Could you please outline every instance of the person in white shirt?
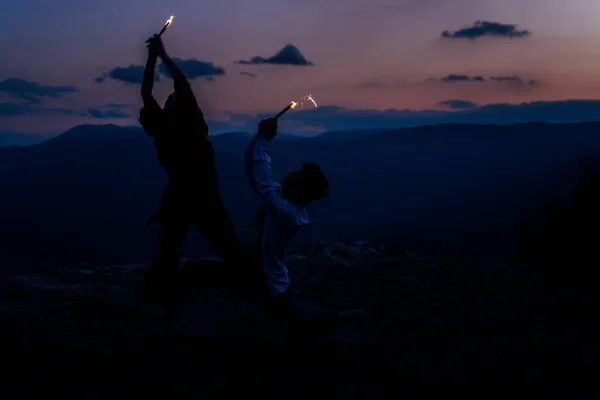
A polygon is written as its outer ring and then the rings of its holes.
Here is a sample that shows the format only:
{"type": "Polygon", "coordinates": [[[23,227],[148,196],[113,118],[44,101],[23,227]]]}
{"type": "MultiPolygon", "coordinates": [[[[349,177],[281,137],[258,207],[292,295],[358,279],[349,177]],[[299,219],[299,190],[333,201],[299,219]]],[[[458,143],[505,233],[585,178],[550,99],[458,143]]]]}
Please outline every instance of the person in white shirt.
{"type": "Polygon", "coordinates": [[[259,122],[257,133],[245,153],[244,158],[245,173],[253,189],[262,198],[262,205],[254,221],[254,233],[246,244],[249,263],[255,267],[255,278],[260,297],[267,309],[284,328],[293,336],[300,338],[322,336],[326,335],[342,324],[350,322],[363,322],[366,316],[363,310],[354,310],[342,312],[325,311],[310,323],[305,322],[295,306],[290,289],[290,281],[286,264],[286,248],[296,236],[301,228],[309,223],[306,206],[328,195],[329,183],[319,165],[312,163],[304,163],[300,170],[292,172],[280,183],[274,182],[271,173],[271,160],[270,147],[277,131],[277,119],[271,118],[259,122]]]}

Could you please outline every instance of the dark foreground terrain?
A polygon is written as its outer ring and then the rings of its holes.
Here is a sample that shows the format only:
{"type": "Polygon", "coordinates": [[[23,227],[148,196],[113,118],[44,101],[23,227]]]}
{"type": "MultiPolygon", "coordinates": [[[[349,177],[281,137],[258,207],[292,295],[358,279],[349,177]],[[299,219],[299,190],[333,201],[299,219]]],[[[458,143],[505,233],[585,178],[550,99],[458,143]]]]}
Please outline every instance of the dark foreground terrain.
{"type": "Polygon", "coordinates": [[[593,330],[595,313],[563,307],[542,290],[521,277],[518,270],[502,263],[479,265],[442,265],[392,244],[332,241],[309,246],[290,255],[290,268],[299,298],[338,309],[370,304],[369,344],[329,340],[296,346],[261,335],[264,319],[249,320],[241,310],[249,307],[216,290],[204,291],[194,318],[194,308],[169,338],[156,335],[158,316],[137,302],[134,289],[147,265],[81,265],[11,277],[1,293],[2,358],[7,367],[1,398],[26,398],[57,395],[63,398],[117,398],[135,396],[170,397],[174,396],[215,398],[262,395],[267,398],[380,398],[433,393],[468,392],[476,394],[522,393],[525,387],[538,393],[565,389],[571,394],[588,389],[598,363],[593,330]],[[208,318],[216,322],[216,330],[208,332],[208,318]],[[225,304],[232,313],[221,313],[225,304]]]}

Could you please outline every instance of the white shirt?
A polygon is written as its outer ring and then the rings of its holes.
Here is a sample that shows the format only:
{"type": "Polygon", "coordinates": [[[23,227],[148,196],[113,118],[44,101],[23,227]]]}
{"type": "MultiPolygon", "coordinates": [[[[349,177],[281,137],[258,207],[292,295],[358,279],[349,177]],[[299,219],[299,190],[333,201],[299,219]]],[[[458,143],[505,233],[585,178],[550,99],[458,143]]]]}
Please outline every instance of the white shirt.
{"type": "Polygon", "coordinates": [[[276,296],[286,291],[290,284],[286,263],[286,247],[296,236],[302,226],[308,224],[308,215],[305,208],[288,202],[282,197],[280,184],[273,181],[271,174],[271,161],[270,150],[271,140],[262,135],[257,134],[246,151],[244,156],[245,172],[248,179],[254,190],[261,196],[266,215],[261,241],[262,251],[262,264],[266,285],[271,295],[276,296]]]}

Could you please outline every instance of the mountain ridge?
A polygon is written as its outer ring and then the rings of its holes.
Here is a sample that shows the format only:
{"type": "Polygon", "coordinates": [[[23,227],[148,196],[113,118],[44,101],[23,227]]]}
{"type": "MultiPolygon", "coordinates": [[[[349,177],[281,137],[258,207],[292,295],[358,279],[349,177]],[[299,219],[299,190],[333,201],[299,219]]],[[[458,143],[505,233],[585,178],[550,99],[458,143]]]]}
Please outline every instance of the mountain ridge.
{"type": "MultiPolygon", "coordinates": [[[[308,160],[320,164],[331,182],[330,197],[310,207],[311,223],[298,239],[299,243],[330,236],[373,239],[390,237],[401,238],[411,245],[415,244],[453,252],[486,252],[510,247],[513,226],[525,214],[536,212],[541,205],[568,191],[579,175],[585,158],[600,157],[599,123],[561,124],[530,124],[508,126],[449,125],[404,129],[343,141],[306,139],[273,141],[273,177],[279,180],[308,160]]],[[[97,126],[87,133],[72,129],[68,135],[32,146],[0,149],[0,256],[17,260],[33,245],[46,260],[61,258],[135,261],[151,256],[156,232],[144,228],[143,223],[154,210],[168,179],[157,161],[153,141],[139,128],[121,129],[110,125],[106,132],[97,126]]],[[[243,232],[259,202],[244,177],[242,157],[252,135],[212,135],[221,192],[237,228],[243,232]]],[[[183,254],[204,254],[207,249],[192,230],[183,254]]]]}
{"type": "MultiPolygon", "coordinates": [[[[278,138],[288,140],[325,141],[334,142],[352,140],[366,140],[370,138],[377,138],[390,137],[403,133],[428,132],[432,131],[466,129],[500,129],[524,127],[532,128],[551,127],[569,127],[594,126],[600,131],[600,122],[594,121],[586,121],[567,123],[558,123],[539,121],[526,122],[510,124],[476,123],[435,123],[409,127],[390,128],[370,130],[366,129],[358,130],[341,130],[329,131],[311,136],[303,136],[298,134],[278,133],[278,138]]],[[[121,126],[114,124],[79,124],[58,135],[51,137],[29,134],[24,134],[7,131],[0,131],[0,148],[12,146],[22,146],[33,145],[51,141],[62,141],[67,140],[71,141],[117,139],[147,137],[140,126],[121,126]],[[24,144],[2,145],[3,136],[14,135],[22,140],[24,144]]],[[[209,134],[209,138],[226,137],[252,137],[253,133],[233,131],[214,134],[209,134]]]]}

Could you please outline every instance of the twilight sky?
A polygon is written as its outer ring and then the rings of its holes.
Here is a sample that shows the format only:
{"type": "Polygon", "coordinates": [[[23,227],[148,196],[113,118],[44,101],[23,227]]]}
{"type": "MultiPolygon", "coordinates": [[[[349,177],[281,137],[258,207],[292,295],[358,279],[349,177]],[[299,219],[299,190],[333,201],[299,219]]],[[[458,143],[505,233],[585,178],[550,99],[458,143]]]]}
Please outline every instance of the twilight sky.
{"type": "MultiPolygon", "coordinates": [[[[180,64],[189,77],[214,133],[254,125],[262,113],[275,113],[289,102],[311,92],[323,110],[293,111],[281,121],[281,131],[314,132],[330,129],[347,129],[370,123],[394,115],[389,123],[401,125],[402,117],[419,115],[418,110],[464,113],[489,104],[577,99],[600,100],[600,2],[596,0],[311,0],[222,0],[216,1],[180,0],[161,1],[151,0],[5,0],[0,3],[0,14],[4,16],[0,46],[4,51],[0,72],[0,129],[28,133],[55,134],[81,123],[134,124],[140,104],[139,81],[146,54],[144,40],[159,29],[169,15],[175,15],[174,23],[163,36],[169,54],[182,60],[180,64]],[[295,46],[272,58],[288,44],[295,46]]],[[[171,90],[172,81],[162,73],[154,93],[161,104],[171,90]]]]}

